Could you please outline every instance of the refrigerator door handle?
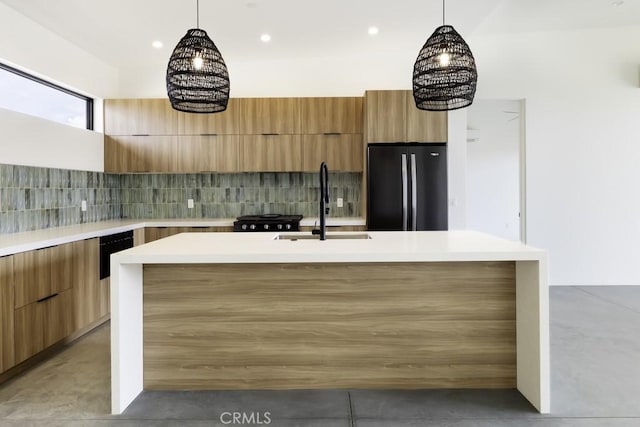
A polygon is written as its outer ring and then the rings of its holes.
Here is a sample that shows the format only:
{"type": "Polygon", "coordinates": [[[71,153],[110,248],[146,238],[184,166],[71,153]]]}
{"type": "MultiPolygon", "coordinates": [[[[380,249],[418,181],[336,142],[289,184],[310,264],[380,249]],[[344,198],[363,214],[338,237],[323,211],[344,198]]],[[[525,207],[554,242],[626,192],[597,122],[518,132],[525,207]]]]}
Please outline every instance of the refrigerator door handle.
{"type": "Polygon", "coordinates": [[[416,161],[416,157],[415,153],[411,153],[411,192],[412,190],[411,199],[411,230],[416,231],[417,229],[417,180],[416,161]]]}
{"type": "Polygon", "coordinates": [[[403,231],[407,231],[408,227],[408,192],[407,169],[407,155],[402,153],[401,158],[402,187],[402,227],[403,231]]]}

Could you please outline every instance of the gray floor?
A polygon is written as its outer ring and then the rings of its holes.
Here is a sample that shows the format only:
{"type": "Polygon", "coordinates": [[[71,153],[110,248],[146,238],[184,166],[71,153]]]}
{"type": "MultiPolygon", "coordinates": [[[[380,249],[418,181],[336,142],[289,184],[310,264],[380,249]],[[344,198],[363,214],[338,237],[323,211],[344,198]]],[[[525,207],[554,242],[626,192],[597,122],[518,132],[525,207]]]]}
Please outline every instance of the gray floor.
{"type": "Polygon", "coordinates": [[[143,392],[122,416],[109,416],[109,327],[105,326],[78,341],[53,358],[15,379],[0,386],[0,426],[206,426],[251,425],[330,427],[445,426],[519,426],[532,427],[567,426],[640,426],[640,287],[553,287],[550,292],[551,304],[552,414],[539,415],[518,392],[513,390],[456,390],[400,391],[342,390],[267,392],[143,392]],[[245,424],[231,423],[232,412],[240,412],[253,419],[245,419],[245,424]]]}

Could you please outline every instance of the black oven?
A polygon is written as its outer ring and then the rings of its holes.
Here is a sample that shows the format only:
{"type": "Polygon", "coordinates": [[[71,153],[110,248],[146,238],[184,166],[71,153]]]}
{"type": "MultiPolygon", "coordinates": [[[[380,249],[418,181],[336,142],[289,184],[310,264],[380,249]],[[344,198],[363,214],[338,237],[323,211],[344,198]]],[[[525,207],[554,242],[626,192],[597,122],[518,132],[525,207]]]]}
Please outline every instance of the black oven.
{"type": "Polygon", "coordinates": [[[134,243],[133,238],[133,231],[124,232],[100,237],[100,280],[101,280],[110,276],[110,254],[133,247],[134,243]]]}

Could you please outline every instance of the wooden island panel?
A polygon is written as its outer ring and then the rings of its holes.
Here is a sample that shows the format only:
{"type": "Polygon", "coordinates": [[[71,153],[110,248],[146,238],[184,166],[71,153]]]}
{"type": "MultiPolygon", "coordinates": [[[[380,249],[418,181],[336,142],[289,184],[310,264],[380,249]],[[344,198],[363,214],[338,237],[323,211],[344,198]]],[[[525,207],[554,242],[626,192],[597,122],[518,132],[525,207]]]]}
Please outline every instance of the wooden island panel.
{"type": "Polygon", "coordinates": [[[515,262],[482,262],[280,264],[145,264],[144,270],[144,389],[266,389],[367,388],[407,389],[426,388],[516,388],[516,313],[515,262]]]}

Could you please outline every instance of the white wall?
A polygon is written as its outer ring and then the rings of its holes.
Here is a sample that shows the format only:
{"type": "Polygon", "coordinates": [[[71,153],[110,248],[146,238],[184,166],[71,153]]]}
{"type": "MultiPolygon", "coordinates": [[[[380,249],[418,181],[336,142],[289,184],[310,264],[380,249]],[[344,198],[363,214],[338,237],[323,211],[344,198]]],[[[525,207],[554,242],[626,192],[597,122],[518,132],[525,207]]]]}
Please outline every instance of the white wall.
{"type": "Polygon", "coordinates": [[[477,37],[467,39],[477,59],[479,78],[477,98],[526,99],[527,217],[527,239],[529,244],[548,250],[550,258],[550,284],[555,285],[640,285],[640,271],[637,267],[640,235],[640,44],[631,41],[640,40],[640,27],[629,28],[477,37]]]}
{"type": "MultiPolygon", "coordinates": [[[[367,89],[410,89],[413,64],[418,51],[414,55],[408,56],[396,51],[384,51],[378,56],[343,56],[327,58],[303,58],[296,60],[284,60],[228,63],[232,97],[301,97],[324,96],[362,96],[367,89]]],[[[165,67],[136,68],[123,71],[121,75],[119,96],[124,97],[166,97],[165,67]]]]}
{"type": "MultiPolygon", "coordinates": [[[[0,2],[0,62],[4,63],[96,99],[95,124],[96,129],[102,130],[102,119],[101,98],[113,97],[118,88],[118,74],[117,70],[5,5],[0,2]]],[[[103,137],[101,133],[80,130],[41,119],[0,109],[0,163],[6,163],[47,167],[59,167],[73,169],[103,171],[103,137]]]]}
{"type": "Polygon", "coordinates": [[[103,134],[69,126],[55,122],[0,108],[0,127],[2,134],[0,141],[0,163],[44,167],[93,171],[104,171],[104,163],[103,134]]]}
{"type": "Polygon", "coordinates": [[[447,155],[448,183],[448,217],[450,230],[463,230],[467,228],[467,207],[468,193],[466,160],[467,156],[466,130],[467,116],[467,109],[460,109],[448,112],[448,132],[447,155]]]}
{"type": "Polygon", "coordinates": [[[478,131],[479,138],[467,144],[467,155],[466,164],[468,196],[467,201],[467,221],[469,229],[481,231],[515,241],[520,241],[519,213],[520,209],[520,154],[521,132],[520,126],[521,112],[521,102],[509,100],[476,100],[467,111],[467,126],[478,131]]]}

